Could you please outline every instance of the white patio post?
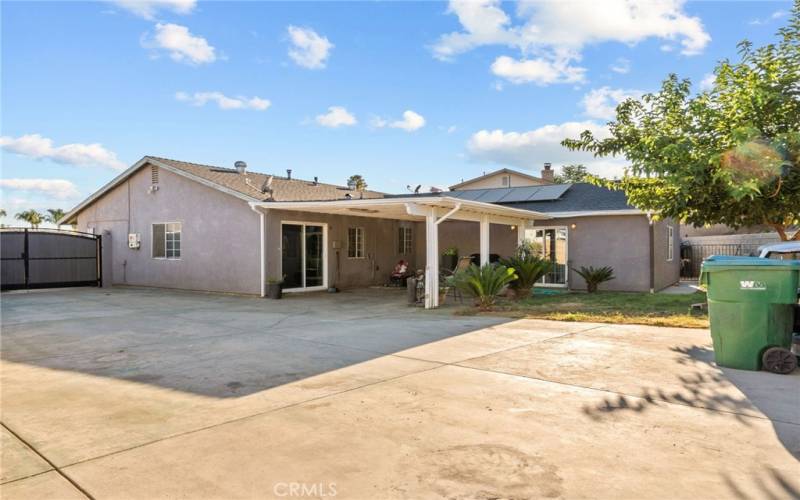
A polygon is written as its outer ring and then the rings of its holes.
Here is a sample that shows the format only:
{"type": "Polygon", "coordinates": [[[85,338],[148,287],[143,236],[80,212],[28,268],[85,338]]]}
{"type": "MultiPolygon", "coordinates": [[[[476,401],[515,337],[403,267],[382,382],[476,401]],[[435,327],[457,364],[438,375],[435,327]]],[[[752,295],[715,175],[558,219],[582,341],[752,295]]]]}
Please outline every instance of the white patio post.
{"type": "Polygon", "coordinates": [[[438,307],[439,275],[438,226],[436,223],[436,208],[430,207],[426,216],[426,265],[425,288],[425,308],[428,309],[438,307]]]}
{"type": "Polygon", "coordinates": [[[481,267],[489,262],[490,244],[490,225],[488,216],[482,214],[480,221],[480,263],[481,267]]]}
{"type": "Polygon", "coordinates": [[[522,218],[517,225],[517,244],[520,245],[525,241],[525,234],[527,221],[522,218]]]}

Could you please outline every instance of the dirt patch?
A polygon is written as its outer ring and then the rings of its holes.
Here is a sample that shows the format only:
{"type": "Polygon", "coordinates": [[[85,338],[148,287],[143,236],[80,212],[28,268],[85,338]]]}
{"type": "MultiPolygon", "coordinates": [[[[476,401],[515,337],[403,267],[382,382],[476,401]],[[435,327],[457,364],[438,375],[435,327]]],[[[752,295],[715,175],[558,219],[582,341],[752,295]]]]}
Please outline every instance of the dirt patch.
{"type": "Polygon", "coordinates": [[[415,467],[423,471],[418,478],[422,489],[431,489],[437,494],[452,499],[501,499],[555,498],[561,496],[563,479],[557,473],[558,469],[555,465],[548,463],[541,457],[528,454],[510,446],[489,444],[457,446],[440,450],[425,456],[415,467]]]}

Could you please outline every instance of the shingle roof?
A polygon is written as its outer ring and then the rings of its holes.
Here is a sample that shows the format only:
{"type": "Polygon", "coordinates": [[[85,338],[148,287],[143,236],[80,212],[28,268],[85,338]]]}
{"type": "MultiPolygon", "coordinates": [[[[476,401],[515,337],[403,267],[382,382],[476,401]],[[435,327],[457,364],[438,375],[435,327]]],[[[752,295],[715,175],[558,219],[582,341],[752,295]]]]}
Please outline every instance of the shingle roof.
{"type": "MultiPolygon", "coordinates": [[[[271,185],[272,193],[264,193],[261,188],[271,175],[249,171],[245,174],[240,174],[234,169],[199,164],[152,156],[145,157],[204,179],[225,188],[245,195],[259,201],[320,201],[345,199],[347,193],[351,194],[355,198],[361,197],[362,192],[356,193],[346,187],[298,179],[291,179],[273,175],[273,180],[271,185]]],[[[365,190],[362,198],[383,198],[383,193],[365,190]]]]}
{"type": "Polygon", "coordinates": [[[558,199],[545,201],[530,201],[519,203],[502,203],[505,205],[547,213],[564,212],[631,210],[636,208],[628,204],[625,192],[613,190],[587,183],[574,183],[558,199]]]}

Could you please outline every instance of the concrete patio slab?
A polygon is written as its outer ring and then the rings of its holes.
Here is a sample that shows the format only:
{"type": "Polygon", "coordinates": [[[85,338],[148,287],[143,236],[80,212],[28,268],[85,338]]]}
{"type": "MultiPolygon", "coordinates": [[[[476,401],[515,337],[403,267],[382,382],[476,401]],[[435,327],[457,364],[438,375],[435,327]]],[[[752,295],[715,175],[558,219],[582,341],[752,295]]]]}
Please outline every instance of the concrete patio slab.
{"type": "Polygon", "coordinates": [[[45,472],[53,469],[49,464],[5,428],[0,428],[0,483],[16,480],[45,472]]]}
{"type": "Polygon", "coordinates": [[[0,488],[3,500],[29,500],[33,499],[82,500],[88,498],[54,470],[43,474],[12,482],[3,484],[0,488]]]}
{"type": "Polygon", "coordinates": [[[583,410],[608,396],[603,392],[453,366],[445,366],[420,374],[415,374],[350,392],[172,439],[66,468],[67,472],[98,498],[112,497],[121,490],[132,498],[166,498],[171,497],[216,498],[278,497],[283,483],[297,483],[335,489],[342,498],[554,498],[640,498],[656,496],[675,498],[730,496],[732,486],[752,497],[765,495],[764,489],[777,493],[781,484],[800,492],[794,459],[774,438],[771,422],[676,405],[656,405],[644,418],[635,411],[605,414],[598,422],[583,410]],[[757,481],[771,476],[765,485],[757,481]]]}
{"type": "Polygon", "coordinates": [[[404,307],[402,293],[380,290],[292,297],[279,301],[222,295],[138,289],[112,289],[2,295],[3,337],[0,374],[2,421],[59,470],[42,469],[9,434],[2,439],[15,464],[2,470],[11,479],[0,487],[2,498],[62,498],[81,493],[58,473],[65,474],[95,498],[285,498],[292,490],[313,497],[331,496],[333,487],[341,498],[699,497],[800,497],[797,470],[800,453],[800,378],[716,368],[707,331],[461,316],[404,307]],[[48,315],[37,315],[43,304],[49,308],[48,315]]]}
{"type": "Polygon", "coordinates": [[[656,400],[756,416],[766,416],[777,421],[800,424],[800,372],[782,378],[763,373],[721,369],[713,363],[713,350],[707,330],[650,327],[635,325],[607,326],[587,330],[576,336],[551,339],[545,342],[461,362],[465,366],[519,375],[566,384],[603,390],[639,398],[644,401],[656,400]],[[737,377],[736,371],[748,380],[748,384],[736,384],[729,376],[737,377]]]}

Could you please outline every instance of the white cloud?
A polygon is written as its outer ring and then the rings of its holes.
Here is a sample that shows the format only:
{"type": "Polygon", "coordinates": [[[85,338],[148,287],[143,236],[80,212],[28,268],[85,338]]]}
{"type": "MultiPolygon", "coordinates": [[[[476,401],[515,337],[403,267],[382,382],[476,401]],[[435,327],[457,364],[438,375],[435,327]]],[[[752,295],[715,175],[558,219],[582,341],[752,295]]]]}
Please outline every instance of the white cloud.
{"type": "Polygon", "coordinates": [[[584,114],[591,118],[607,120],[613,120],[616,116],[616,109],[617,105],[629,98],[639,98],[643,93],[643,91],[631,89],[615,89],[605,86],[600,88],[592,90],[585,94],[581,102],[584,109],[584,114]]]}
{"type": "Polygon", "coordinates": [[[54,147],[51,139],[43,137],[38,134],[30,134],[15,138],[6,136],[0,137],[0,147],[10,152],[36,159],[47,159],[58,163],[82,166],[100,166],[120,170],[127,166],[117,158],[116,154],[106,149],[100,143],[86,144],[77,143],[54,147]]]}
{"type": "Polygon", "coordinates": [[[209,102],[216,102],[217,106],[222,110],[243,109],[249,109],[263,111],[270,107],[272,103],[268,100],[257,97],[247,97],[241,96],[233,97],[229,97],[219,92],[196,92],[192,94],[184,92],[178,92],[174,95],[176,99],[183,102],[188,102],[194,106],[203,106],[209,102]]]}
{"type": "Polygon", "coordinates": [[[292,26],[288,26],[287,30],[293,47],[289,49],[288,55],[300,66],[310,69],[320,69],[325,67],[327,60],[334,45],[325,37],[321,36],[311,29],[292,26]]]}
{"type": "Polygon", "coordinates": [[[120,7],[125,9],[140,17],[150,20],[154,19],[159,10],[168,10],[178,14],[188,14],[192,12],[196,6],[196,0],[114,0],[114,3],[120,7]]]}
{"type": "Polygon", "coordinates": [[[60,200],[79,197],[79,192],[75,184],[70,181],[62,179],[10,178],[12,179],[0,179],[0,188],[16,191],[31,193],[38,193],[56,198],[60,200]]]}
{"type": "Polygon", "coordinates": [[[571,66],[572,62],[580,60],[581,52],[586,45],[608,42],[617,42],[632,45],[652,37],[679,43],[685,55],[699,54],[711,39],[699,18],[687,15],[683,10],[684,0],[668,0],[657,2],[645,0],[606,0],[599,9],[594,1],[547,2],[531,1],[518,3],[516,15],[522,22],[514,25],[498,0],[450,0],[448,12],[457,15],[463,31],[442,35],[433,47],[433,56],[447,61],[457,55],[484,45],[500,45],[519,50],[522,57],[517,61],[505,55],[494,62],[501,74],[508,73],[518,82],[549,83],[572,83],[578,78],[582,79],[583,68],[571,66]],[[542,76],[546,71],[560,71],[557,77],[542,76]]]}
{"type": "Polygon", "coordinates": [[[318,124],[325,127],[333,128],[337,128],[341,126],[351,126],[357,124],[357,120],[355,116],[349,112],[346,108],[339,106],[330,106],[327,113],[318,115],[315,119],[318,124]]]}
{"type": "Polygon", "coordinates": [[[630,72],[631,66],[631,62],[626,58],[620,57],[609,67],[612,71],[618,73],[622,74],[626,74],[630,72]]]}
{"type": "Polygon", "coordinates": [[[391,121],[378,117],[373,118],[371,124],[373,127],[380,128],[386,127],[402,129],[408,132],[413,132],[425,126],[426,122],[425,118],[421,115],[411,110],[407,110],[403,112],[403,117],[401,120],[391,121]]]}
{"type": "Polygon", "coordinates": [[[538,85],[547,85],[557,83],[580,83],[584,81],[585,68],[578,67],[569,65],[569,59],[549,60],[544,58],[516,60],[507,56],[499,56],[491,66],[492,73],[507,80],[513,84],[534,83],[538,85]]]}
{"type": "Polygon", "coordinates": [[[217,58],[216,49],[203,38],[192,34],[187,27],[170,23],[157,23],[155,27],[155,34],[151,37],[146,34],[141,41],[142,46],[146,48],[163,50],[168,52],[171,59],[175,61],[195,65],[213,63],[217,58]]]}
{"type": "Polygon", "coordinates": [[[712,73],[706,73],[700,81],[699,86],[701,91],[707,91],[712,89],[716,80],[716,76],[712,73]]]}
{"type": "Polygon", "coordinates": [[[606,138],[610,136],[608,129],[604,126],[592,121],[583,122],[570,122],[554,125],[548,125],[525,132],[508,132],[501,130],[481,130],[472,135],[467,143],[467,154],[470,159],[477,162],[513,166],[525,169],[532,169],[536,175],[544,162],[550,162],[555,166],[576,163],[585,164],[591,173],[607,177],[621,177],[626,162],[616,159],[595,159],[591,153],[583,152],[571,152],[559,143],[566,138],[576,138],[585,130],[590,130],[597,138],[606,138]]]}
{"type": "Polygon", "coordinates": [[[747,24],[754,25],[763,25],[767,24],[771,21],[779,19],[788,15],[788,12],[781,10],[773,12],[768,18],[757,18],[752,20],[747,24]]]}

